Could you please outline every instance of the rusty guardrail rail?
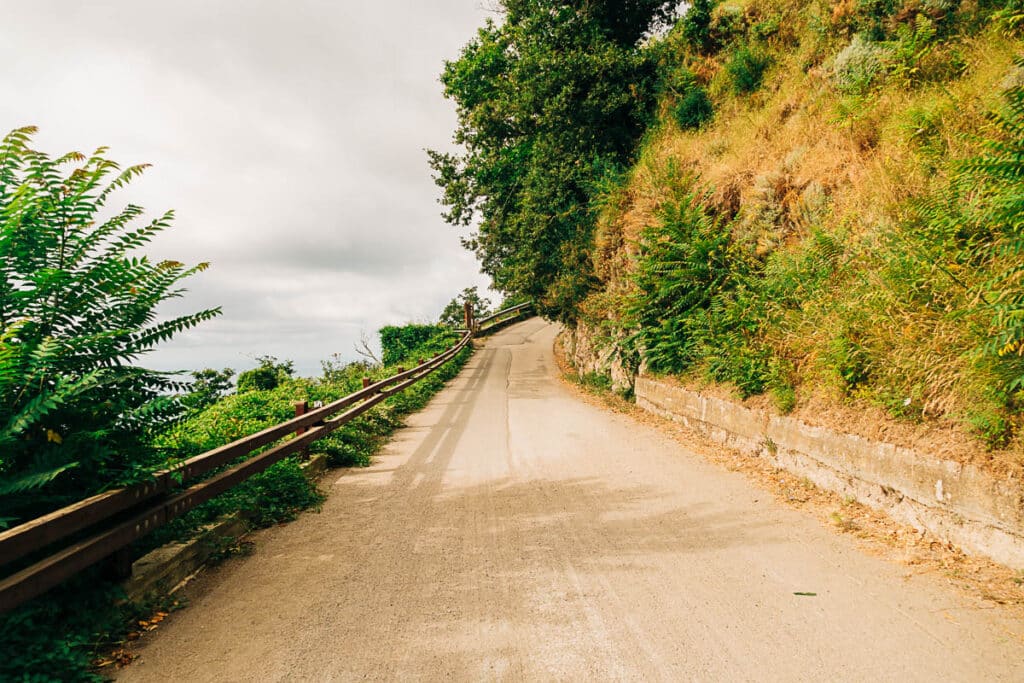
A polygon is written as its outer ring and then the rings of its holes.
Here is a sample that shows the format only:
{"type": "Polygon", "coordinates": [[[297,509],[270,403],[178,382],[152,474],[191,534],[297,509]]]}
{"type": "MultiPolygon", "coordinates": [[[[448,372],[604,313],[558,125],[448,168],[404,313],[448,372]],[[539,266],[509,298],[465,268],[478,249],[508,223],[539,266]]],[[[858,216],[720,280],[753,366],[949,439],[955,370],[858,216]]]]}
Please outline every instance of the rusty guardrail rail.
{"type": "Polygon", "coordinates": [[[364,380],[364,388],[321,407],[296,406],[296,417],[181,462],[175,467],[159,471],[147,482],[98,494],[0,533],[0,567],[25,560],[64,540],[70,543],[0,580],[0,613],[6,612],[99,562],[113,558],[117,573],[130,576],[132,559],[129,544],[292,454],[305,452],[309,445],[437,370],[467,346],[475,335],[523,315],[531,304],[523,304],[475,321],[471,307],[466,306],[466,329],[458,342],[445,352],[413,368],[374,383],[364,380]],[[225,466],[258,449],[272,444],[290,435],[295,436],[210,477],[183,489],[184,484],[225,466]],[[76,535],[96,526],[94,533],[73,541],[76,535]]]}

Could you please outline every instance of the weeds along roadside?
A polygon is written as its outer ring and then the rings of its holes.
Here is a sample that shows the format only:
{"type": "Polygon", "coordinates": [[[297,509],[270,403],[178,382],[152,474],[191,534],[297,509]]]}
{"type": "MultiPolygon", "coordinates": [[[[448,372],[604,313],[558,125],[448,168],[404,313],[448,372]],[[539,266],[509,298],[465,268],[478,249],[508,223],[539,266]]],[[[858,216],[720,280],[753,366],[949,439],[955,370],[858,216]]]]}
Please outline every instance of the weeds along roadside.
{"type": "Polygon", "coordinates": [[[659,45],[666,88],[633,167],[613,178],[598,198],[594,262],[601,284],[579,307],[594,344],[631,368],[672,375],[697,385],[714,384],[743,398],[766,394],[781,413],[823,406],[877,413],[904,429],[934,427],[953,433],[958,455],[1000,472],[1024,468],[1024,402],[1020,313],[1019,163],[1012,152],[1020,146],[1021,46],[1024,6],[1014,2],[998,12],[994,3],[903,3],[854,3],[828,4],[794,0],[780,3],[711,3],[706,26],[669,33],[659,45]]]}
{"type": "MultiPolygon", "coordinates": [[[[118,658],[106,656],[124,642],[129,633],[150,626],[152,613],[162,614],[174,604],[163,598],[143,604],[128,603],[118,585],[105,577],[102,568],[95,567],[63,585],[0,618],[0,641],[9,655],[0,659],[0,681],[104,681],[118,658]]],[[[459,335],[440,326],[406,326],[418,330],[396,335],[404,340],[417,339],[417,344],[390,355],[388,366],[371,367],[361,363],[340,366],[327,362],[320,378],[284,378],[272,389],[246,391],[223,397],[156,438],[156,445],[169,461],[184,459],[293,417],[295,401],[332,401],[361,388],[363,376],[376,380],[395,374],[397,366],[409,367],[450,347],[459,335]]],[[[297,459],[288,458],[140,540],[135,549],[137,555],[168,542],[188,539],[200,528],[223,515],[242,511],[253,529],[293,520],[303,510],[319,507],[325,496],[305,476],[297,459]]],[[[422,408],[451,379],[456,376],[473,352],[470,344],[438,370],[311,446],[311,452],[327,454],[329,467],[367,467],[372,456],[403,423],[403,417],[422,408]]]]}

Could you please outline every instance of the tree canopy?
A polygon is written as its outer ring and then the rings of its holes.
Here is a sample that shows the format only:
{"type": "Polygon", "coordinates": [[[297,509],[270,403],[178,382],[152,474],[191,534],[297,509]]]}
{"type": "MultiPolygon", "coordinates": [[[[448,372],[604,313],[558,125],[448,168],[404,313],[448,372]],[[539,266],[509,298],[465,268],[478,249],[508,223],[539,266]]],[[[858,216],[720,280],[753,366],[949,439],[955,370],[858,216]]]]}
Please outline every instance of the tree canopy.
{"type": "Polygon", "coordinates": [[[650,118],[654,100],[656,71],[653,56],[639,43],[652,26],[669,16],[668,2],[647,0],[621,2],[530,0],[502,0],[503,22],[489,21],[464,48],[459,59],[446,63],[441,79],[447,96],[457,103],[459,122],[453,139],[463,149],[457,154],[429,152],[437,183],[444,189],[445,218],[454,225],[476,227],[464,244],[475,251],[497,289],[535,299],[542,312],[568,321],[575,317],[575,306],[595,284],[589,254],[595,220],[589,203],[604,175],[628,163],[650,118]]]}

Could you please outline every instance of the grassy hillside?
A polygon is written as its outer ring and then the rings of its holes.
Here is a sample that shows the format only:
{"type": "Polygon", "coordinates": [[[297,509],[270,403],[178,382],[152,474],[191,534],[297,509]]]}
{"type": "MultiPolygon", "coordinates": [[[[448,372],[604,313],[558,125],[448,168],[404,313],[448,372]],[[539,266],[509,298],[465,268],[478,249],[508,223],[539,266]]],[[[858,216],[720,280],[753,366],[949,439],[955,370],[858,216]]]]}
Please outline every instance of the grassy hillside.
{"type": "Polygon", "coordinates": [[[1004,465],[1019,465],[1022,395],[1020,183],[1024,69],[1013,64],[1022,47],[1017,31],[1024,13],[1015,3],[851,0],[840,2],[722,2],[702,17],[703,2],[648,48],[657,54],[661,83],[656,113],[632,165],[593,199],[599,210],[591,258],[600,285],[580,304],[580,320],[635,367],[730,385],[742,396],[769,394],[782,412],[820,401],[883,409],[898,420],[949,426],[972,433],[1004,465]]]}

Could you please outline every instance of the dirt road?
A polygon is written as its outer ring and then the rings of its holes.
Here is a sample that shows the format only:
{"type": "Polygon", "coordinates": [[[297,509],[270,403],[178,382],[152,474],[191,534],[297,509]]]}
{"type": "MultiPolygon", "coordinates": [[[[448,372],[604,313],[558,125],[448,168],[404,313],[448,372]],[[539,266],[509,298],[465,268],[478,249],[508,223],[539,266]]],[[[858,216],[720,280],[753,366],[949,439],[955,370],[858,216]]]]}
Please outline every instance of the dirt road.
{"type": "Polygon", "coordinates": [[[849,537],[837,535],[806,515],[783,507],[742,477],[713,467],[656,430],[580,401],[559,383],[551,349],[556,328],[533,319],[496,335],[475,355],[461,375],[403,430],[370,469],[328,475],[329,499],[321,512],[257,535],[253,556],[235,559],[201,576],[186,589],[190,606],[148,637],[136,662],[120,674],[127,681],[540,680],[1024,680],[1024,625],[949,590],[932,577],[904,578],[905,568],[864,554],[849,537]]]}

